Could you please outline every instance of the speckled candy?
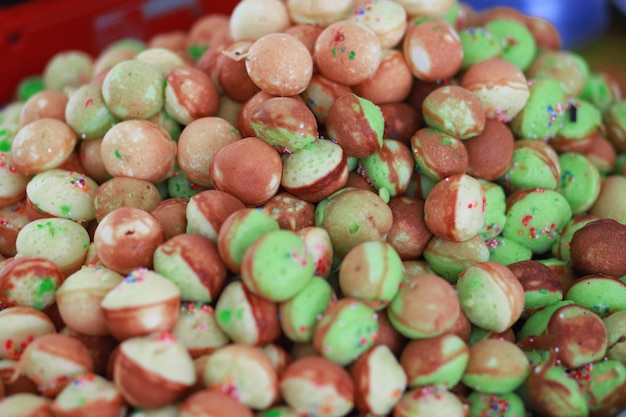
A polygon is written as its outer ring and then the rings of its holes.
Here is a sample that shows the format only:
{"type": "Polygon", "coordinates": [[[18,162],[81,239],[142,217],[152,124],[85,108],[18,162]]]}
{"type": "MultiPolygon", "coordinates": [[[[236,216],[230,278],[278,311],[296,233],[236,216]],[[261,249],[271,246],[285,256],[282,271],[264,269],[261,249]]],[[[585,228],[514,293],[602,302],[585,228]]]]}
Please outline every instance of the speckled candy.
{"type": "Polygon", "coordinates": [[[524,306],[524,290],[518,279],[511,270],[500,264],[493,262],[481,262],[468,267],[460,274],[457,282],[456,289],[461,309],[470,321],[477,326],[487,330],[502,332],[514,324],[521,316],[524,306]]]}
{"type": "Polygon", "coordinates": [[[478,234],[484,221],[484,206],[485,202],[484,191],[478,181],[468,175],[458,174],[444,179],[438,182],[429,193],[425,201],[425,222],[428,228],[436,235],[442,238],[458,242],[467,240],[478,234]]]}
{"type": "Polygon", "coordinates": [[[467,139],[471,137],[476,136],[482,132],[485,126],[485,114],[481,102],[471,91],[459,86],[450,85],[438,88],[429,94],[424,100],[422,104],[422,109],[425,121],[428,126],[439,129],[459,139],[467,139]]]}
{"type": "Polygon", "coordinates": [[[503,232],[503,236],[523,245],[530,249],[534,254],[540,254],[549,250],[554,242],[557,241],[562,229],[571,217],[571,208],[565,197],[556,191],[540,189],[523,189],[510,194],[507,199],[507,220],[503,232]]]}
{"type": "Polygon", "coordinates": [[[265,234],[255,241],[245,252],[241,264],[241,274],[243,282],[254,293],[270,300],[278,302],[287,300],[292,297],[305,286],[313,277],[315,270],[315,265],[302,240],[295,232],[284,230],[275,230],[265,234]]]}
{"type": "Polygon", "coordinates": [[[599,195],[601,187],[601,177],[599,171],[595,166],[588,158],[581,154],[570,152],[559,154],[559,164],[562,172],[558,187],[558,191],[564,196],[570,205],[573,215],[581,214],[589,210],[595,202],[599,195]]]}
{"type": "Polygon", "coordinates": [[[347,365],[351,363],[372,346],[377,336],[378,328],[377,315],[374,310],[358,299],[352,298],[342,298],[325,311],[314,330],[313,341],[316,352],[340,365],[347,365]]]}

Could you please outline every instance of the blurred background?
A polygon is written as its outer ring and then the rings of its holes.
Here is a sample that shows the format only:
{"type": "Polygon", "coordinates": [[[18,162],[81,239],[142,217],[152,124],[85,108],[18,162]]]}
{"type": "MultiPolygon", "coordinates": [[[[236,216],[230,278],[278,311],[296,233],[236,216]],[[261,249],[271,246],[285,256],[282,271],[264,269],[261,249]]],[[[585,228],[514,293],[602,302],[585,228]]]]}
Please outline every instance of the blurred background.
{"type": "MultiPolygon", "coordinates": [[[[146,39],[157,33],[173,30],[187,29],[200,15],[211,13],[230,13],[239,0],[0,0],[0,56],[4,57],[0,70],[0,106],[12,99],[17,85],[23,78],[40,74],[46,63],[55,53],[63,50],[78,49],[96,55],[108,44],[117,39],[128,37],[146,39]]],[[[513,6],[526,14],[545,18],[554,24],[561,34],[564,48],[578,52],[589,61],[592,70],[605,70],[610,72],[626,87],[626,0],[462,0],[478,12],[496,6],[513,6]]]]}

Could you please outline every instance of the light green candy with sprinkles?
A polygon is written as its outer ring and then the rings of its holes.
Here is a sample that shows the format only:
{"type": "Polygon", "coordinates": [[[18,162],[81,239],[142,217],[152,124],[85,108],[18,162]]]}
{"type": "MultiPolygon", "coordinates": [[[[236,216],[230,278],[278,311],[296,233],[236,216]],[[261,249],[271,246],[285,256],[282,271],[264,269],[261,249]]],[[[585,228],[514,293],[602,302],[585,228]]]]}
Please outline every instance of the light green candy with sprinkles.
{"type": "Polygon", "coordinates": [[[315,274],[315,263],[304,241],[294,232],[287,230],[274,230],[265,234],[255,241],[245,252],[241,264],[241,274],[244,284],[254,293],[272,301],[279,302],[286,301],[295,295],[308,284],[315,274]]]}
{"type": "Polygon", "coordinates": [[[348,365],[373,346],[378,333],[378,316],[373,309],[356,299],[352,298],[343,298],[326,311],[316,327],[313,340],[314,348],[325,357],[342,366],[348,365]]]}
{"type": "Polygon", "coordinates": [[[285,335],[291,340],[295,342],[310,342],[313,338],[314,330],[320,316],[328,307],[334,296],[334,290],[327,281],[321,277],[315,276],[308,284],[293,297],[279,305],[279,311],[281,327],[285,335]]]}
{"type": "Polygon", "coordinates": [[[384,139],[382,147],[380,151],[359,160],[361,165],[360,170],[370,179],[372,184],[382,198],[387,202],[391,198],[404,193],[409,186],[414,170],[414,160],[410,149],[405,145],[398,141],[390,139],[384,139]]]}
{"type": "Polygon", "coordinates": [[[564,120],[567,114],[567,105],[564,92],[558,81],[548,78],[543,79],[531,79],[529,89],[530,95],[525,106],[510,122],[510,126],[516,138],[542,140],[555,137],[558,131],[562,128],[564,120]]]}

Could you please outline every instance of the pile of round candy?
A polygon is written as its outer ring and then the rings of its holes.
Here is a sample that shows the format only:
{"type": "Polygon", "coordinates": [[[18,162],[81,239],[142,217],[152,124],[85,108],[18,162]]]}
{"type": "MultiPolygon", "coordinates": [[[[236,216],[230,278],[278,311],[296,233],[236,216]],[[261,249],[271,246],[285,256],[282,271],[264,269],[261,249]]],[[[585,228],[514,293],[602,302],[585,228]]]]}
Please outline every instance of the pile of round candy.
{"type": "Polygon", "coordinates": [[[211,417],[354,416],[432,417],[481,416],[616,416],[626,408],[626,105],[621,88],[608,73],[594,72],[581,56],[561,48],[559,35],[551,23],[502,6],[479,13],[454,0],[245,0],[229,15],[203,15],[189,30],[163,33],[147,40],[121,39],[93,57],[79,51],[63,51],[52,57],[40,77],[25,78],[0,116],[0,414],[4,417],[147,416],[211,417]]]}

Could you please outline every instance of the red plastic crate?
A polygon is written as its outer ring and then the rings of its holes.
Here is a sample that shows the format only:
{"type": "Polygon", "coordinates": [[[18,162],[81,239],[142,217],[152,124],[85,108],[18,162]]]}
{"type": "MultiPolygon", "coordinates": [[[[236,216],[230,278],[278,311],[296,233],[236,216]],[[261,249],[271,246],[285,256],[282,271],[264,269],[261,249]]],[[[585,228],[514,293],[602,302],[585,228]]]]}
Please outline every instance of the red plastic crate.
{"type": "Polygon", "coordinates": [[[96,56],[106,45],[118,39],[131,37],[145,40],[158,33],[175,30],[187,30],[199,16],[211,13],[222,13],[229,14],[239,0],[98,0],[94,1],[78,0],[27,0],[8,7],[0,7],[0,55],[2,59],[0,66],[0,107],[14,98],[17,85],[24,78],[41,74],[47,62],[55,53],[65,50],[80,50],[96,56]]]}

